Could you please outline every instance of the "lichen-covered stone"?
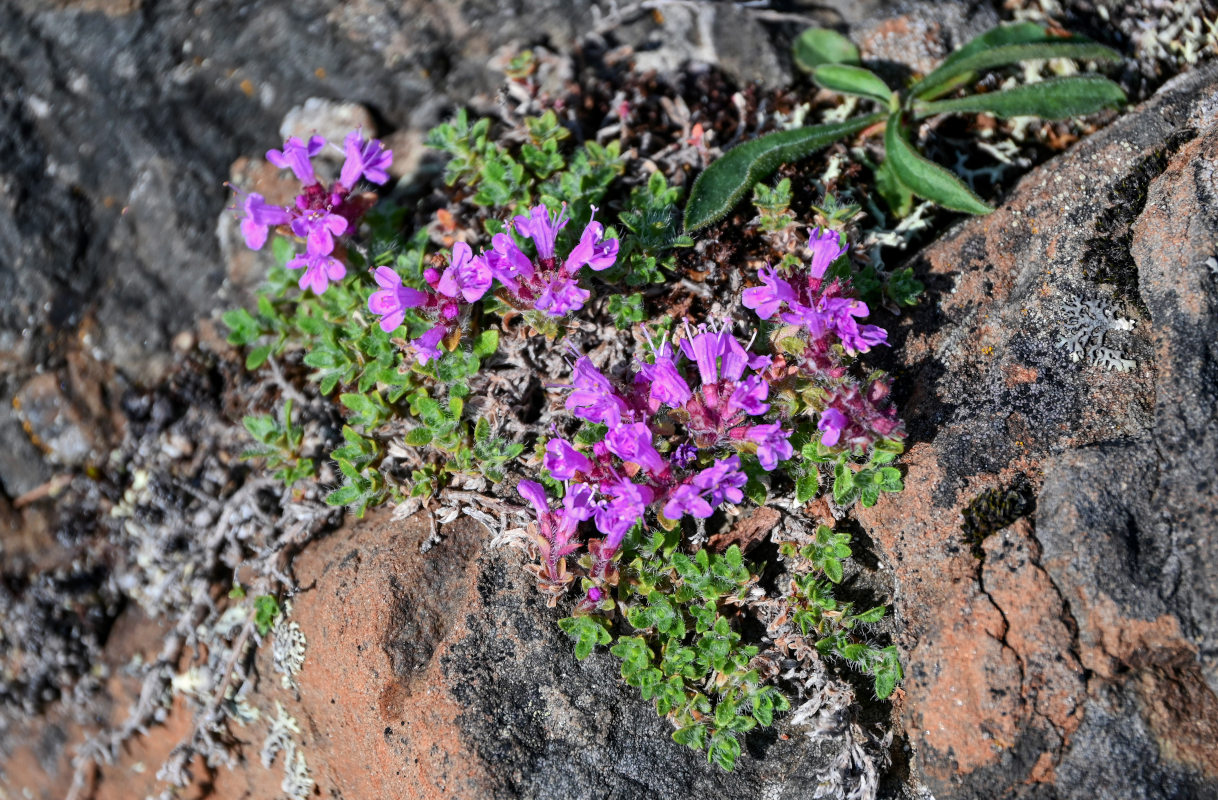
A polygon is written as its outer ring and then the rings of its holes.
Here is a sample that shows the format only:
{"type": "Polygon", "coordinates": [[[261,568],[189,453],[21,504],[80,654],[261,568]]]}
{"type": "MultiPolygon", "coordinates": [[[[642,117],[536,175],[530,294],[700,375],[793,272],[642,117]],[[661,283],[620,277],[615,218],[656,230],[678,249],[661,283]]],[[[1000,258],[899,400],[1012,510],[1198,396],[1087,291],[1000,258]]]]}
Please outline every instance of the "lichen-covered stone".
{"type": "Polygon", "coordinates": [[[1205,262],[1218,248],[1213,162],[1218,150],[1218,125],[1198,113],[1218,92],[1218,69],[1212,67],[1173,81],[1153,99],[1026,176],[992,215],[962,222],[914,263],[930,294],[896,342],[898,385],[911,434],[904,493],[860,514],[895,573],[908,677],[903,715],[916,775],[938,798],[1053,797],[1203,798],[1218,792],[1218,746],[1213,738],[1218,567],[1214,490],[1218,477],[1216,284],[1205,262]],[[1117,334],[1134,366],[1128,374],[1104,369],[1055,347],[1078,300],[1101,300],[1134,321],[1117,334]],[[1094,271],[1097,238],[1109,231],[1130,250],[1107,261],[1136,265],[1135,286],[1119,285],[1113,272],[1094,271]],[[1017,503],[1002,502],[1020,484],[1031,490],[1017,503]]]}

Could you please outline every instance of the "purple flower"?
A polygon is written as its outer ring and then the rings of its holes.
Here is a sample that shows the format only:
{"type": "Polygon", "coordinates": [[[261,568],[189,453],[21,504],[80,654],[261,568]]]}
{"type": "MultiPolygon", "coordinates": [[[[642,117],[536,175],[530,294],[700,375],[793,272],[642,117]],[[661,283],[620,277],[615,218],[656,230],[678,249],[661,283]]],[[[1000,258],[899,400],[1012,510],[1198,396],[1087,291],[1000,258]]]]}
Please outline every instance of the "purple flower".
{"type": "Polygon", "coordinates": [[[581,356],[574,365],[573,388],[565,403],[566,408],[576,416],[587,421],[615,426],[619,423],[621,414],[627,410],[626,402],[614,393],[611,385],[586,356],[581,356]]]}
{"type": "Polygon", "coordinates": [[[616,551],[624,536],[635,524],[641,520],[648,504],[652,501],[654,494],[650,487],[635,484],[624,478],[615,482],[602,486],[602,492],[614,498],[595,511],[595,526],[606,536],[604,548],[610,552],[616,551]]]}
{"type": "Polygon", "coordinates": [[[301,290],[310,289],[317,295],[323,294],[331,282],[340,280],[346,276],[346,267],[337,259],[327,254],[307,253],[303,255],[298,255],[289,261],[286,266],[290,269],[306,269],[298,284],[301,290]]]}
{"type": "Polygon", "coordinates": [[[730,398],[728,405],[729,409],[740,409],[753,416],[759,416],[769,411],[770,405],[764,402],[768,397],[769,385],[761,376],[755,374],[749,376],[739,383],[730,398]]]}
{"type": "Polygon", "coordinates": [[[558,276],[551,281],[534,304],[534,308],[552,317],[561,317],[573,311],[579,310],[590,297],[590,292],[581,288],[573,278],[558,276]]]}
{"type": "Polygon", "coordinates": [[[725,335],[721,332],[706,330],[705,326],[699,326],[697,334],[692,334],[686,323],[686,337],[679,342],[684,355],[697,363],[702,384],[707,385],[718,383],[718,358],[726,352],[725,335]]]}
{"type": "Polygon", "coordinates": [[[545,205],[539,204],[530,210],[529,216],[518,215],[513,218],[516,232],[533,240],[540,260],[553,262],[554,254],[554,246],[558,233],[567,223],[565,203],[557,215],[551,217],[545,205]]]}
{"type": "Polygon", "coordinates": [[[745,289],[742,294],[743,305],[747,308],[755,310],[761,319],[768,319],[776,313],[783,302],[793,302],[796,298],[796,294],[790,284],[783,279],[778,277],[774,269],[761,268],[758,273],[759,277],[762,281],[762,286],[745,289]]]}
{"type": "Polygon", "coordinates": [[[843,245],[837,232],[830,230],[817,229],[809,231],[809,247],[812,252],[812,263],[810,269],[810,277],[814,279],[822,279],[829,266],[838,258],[847,251],[849,245],[843,245]]]}
{"type": "Polygon", "coordinates": [[[269,227],[287,223],[290,219],[288,211],[284,208],[266,203],[261,194],[251,192],[246,197],[243,203],[244,216],[241,222],[241,229],[247,245],[251,250],[258,250],[262,248],[267,239],[269,227]]]}
{"type": "Polygon", "coordinates": [[[652,444],[652,433],[646,423],[637,422],[629,424],[621,424],[609,431],[604,440],[607,450],[625,461],[637,464],[654,475],[659,475],[665,470],[667,465],[652,444]]]}
{"type": "Polygon", "coordinates": [[[746,366],[755,369],[763,368],[771,362],[768,356],[751,356],[727,330],[716,331],[700,324],[697,334],[693,334],[686,323],[686,338],[681,340],[680,345],[686,356],[696,362],[702,383],[706,385],[717,383],[720,377],[734,382],[739,380],[746,366]]]}
{"type": "Polygon", "coordinates": [[[713,508],[702,496],[698,489],[689,484],[682,484],[673,491],[662,512],[667,519],[676,520],[688,514],[700,518],[709,518],[713,513],[713,508]]]}
{"type": "Polygon", "coordinates": [[[339,184],[348,189],[353,188],[361,175],[371,182],[377,184],[383,184],[388,181],[389,176],[386,170],[392,164],[393,152],[386,149],[380,140],[365,141],[358,129],[348,134],[344,141],[346,157],[340,173],[339,184]]]}
{"type": "Polygon", "coordinates": [[[532,277],[534,270],[532,262],[517,246],[512,237],[504,233],[497,233],[492,239],[492,250],[484,252],[484,257],[493,276],[512,291],[518,292],[518,279],[532,277]]]}
{"type": "Polygon", "coordinates": [[[382,316],[380,327],[387,333],[391,333],[403,323],[407,309],[416,307],[426,302],[427,296],[424,292],[410,287],[403,286],[401,278],[395,270],[386,266],[380,266],[374,272],[375,281],[382,289],[369,296],[368,307],[371,312],[382,316]]]}
{"type": "Polygon", "coordinates": [[[779,461],[790,458],[793,453],[793,449],[788,439],[790,432],[782,429],[778,423],[765,424],[752,426],[747,433],[747,438],[757,444],[757,454],[762,468],[768,471],[773,470],[779,461]]]}
{"type": "Polygon", "coordinates": [[[598,604],[602,602],[605,596],[603,590],[595,586],[593,586],[588,589],[586,596],[589,603],[594,604],[598,604]]]}
{"type": "Polygon", "coordinates": [[[645,365],[641,372],[650,382],[650,398],[658,404],[664,404],[674,408],[682,407],[692,396],[692,391],[677,369],[672,358],[658,357],[655,364],[645,365]]]}
{"type": "MultiPolygon", "coordinates": [[[[615,264],[619,247],[618,239],[602,240],[605,226],[591,219],[581,235],[579,243],[571,251],[564,264],[563,271],[569,275],[573,275],[585,264],[595,271],[605,270],[615,264]]],[[[592,206],[593,216],[597,210],[596,206],[592,206]]]]}
{"type": "Polygon", "coordinates": [[[568,443],[561,439],[555,438],[548,441],[546,447],[546,454],[543,458],[543,466],[550,471],[553,477],[558,480],[569,480],[573,478],[576,472],[590,472],[592,467],[591,461],[568,443]]]}
{"type": "Polygon", "coordinates": [[[576,523],[592,518],[597,506],[593,499],[593,490],[587,484],[575,483],[569,486],[563,500],[563,506],[562,513],[565,525],[573,531],[576,523]]]}
{"type": "Polygon", "coordinates": [[[850,422],[844,413],[834,408],[827,408],[821,414],[817,427],[824,432],[821,438],[821,443],[827,447],[832,447],[838,444],[842,433],[850,422]]]}
{"type": "Polygon", "coordinates": [[[692,396],[692,391],[676,367],[672,350],[665,338],[658,346],[652,340],[651,335],[644,324],[642,329],[654,357],[654,364],[640,362],[638,375],[650,384],[649,396],[653,403],[653,410],[662,404],[675,408],[683,406],[692,396]]]}
{"type": "Polygon", "coordinates": [[[678,446],[674,451],[671,457],[671,462],[678,467],[684,469],[692,465],[697,460],[698,449],[692,442],[685,442],[678,446]]]}
{"type": "Polygon", "coordinates": [[[281,169],[290,168],[301,183],[307,186],[316,183],[316,179],[310,159],[318,154],[326,145],[325,139],[319,136],[312,136],[307,144],[297,137],[291,137],[285,142],[283,150],[269,150],[266,154],[267,161],[281,169]]]}
{"type": "Polygon", "coordinates": [[[456,242],[452,248],[451,262],[440,278],[436,286],[437,291],[449,297],[457,297],[459,293],[467,302],[473,302],[481,298],[491,286],[492,278],[489,266],[482,256],[474,257],[470,246],[464,242],[456,242]]]}
{"type": "Polygon", "coordinates": [[[306,237],[306,249],[310,254],[329,255],[334,249],[334,236],[343,234],[349,228],[347,219],[326,209],[308,211],[307,213],[292,220],[292,229],[296,235],[306,237]]]}
{"type": "Polygon", "coordinates": [[[517,488],[518,493],[533,505],[538,516],[540,517],[549,513],[548,497],[542,485],[534,481],[528,480],[523,480],[518,483],[517,488]]]}
{"type": "Polygon", "coordinates": [[[664,517],[675,520],[686,514],[701,518],[711,517],[714,508],[726,500],[736,505],[743,501],[742,487],[747,483],[747,478],[739,469],[739,457],[734,455],[727,458],[716,460],[714,464],[695,475],[691,481],[678,487],[671,495],[663,510],[664,517]]]}
{"type": "Polygon", "coordinates": [[[705,494],[709,492],[711,504],[717,506],[726,500],[738,505],[743,499],[742,487],[747,483],[747,477],[740,470],[739,456],[733,455],[723,459],[717,459],[712,466],[700,471],[693,479],[692,484],[705,494]]]}
{"type": "Polygon", "coordinates": [[[426,332],[421,336],[415,339],[411,343],[415,351],[415,359],[421,366],[440,356],[439,344],[446,334],[446,328],[442,325],[437,325],[426,332]]]}

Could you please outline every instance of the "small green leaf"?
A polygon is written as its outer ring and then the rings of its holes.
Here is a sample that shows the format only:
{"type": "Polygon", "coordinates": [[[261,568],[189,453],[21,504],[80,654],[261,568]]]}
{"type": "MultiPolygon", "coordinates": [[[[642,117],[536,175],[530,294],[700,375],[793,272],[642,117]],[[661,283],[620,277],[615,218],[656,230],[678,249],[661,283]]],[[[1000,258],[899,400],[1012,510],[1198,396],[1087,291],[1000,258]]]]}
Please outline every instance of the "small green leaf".
{"type": "Polygon", "coordinates": [[[420,427],[411,430],[404,436],[405,444],[415,447],[421,447],[430,443],[432,439],[432,432],[426,428],[420,427]]]}
{"type": "Polygon", "coordinates": [[[708,760],[715,764],[725,771],[732,771],[741,749],[739,741],[733,736],[727,733],[717,733],[712,737],[708,747],[708,760]]]}
{"type": "Polygon", "coordinates": [[[276,598],[270,595],[260,595],[254,599],[255,625],[261,636],[266,636],[273,626],[275,618],[282,612],[276,598]]]}
{"type": "Polygon", "coordinates": [[[474,355],[481,359],[485,359],[497,351],[499,339],[499,334],[497,330],[493,329],[489,329],[481,332],[476,339],[472,349],[474,355]]]}
{"type": "Polygon", "coordinates": [[[796,502],[801,505],[807,503],[817,495],[819,488],[819,477],[818,472],[814,469],[810,469],[796,479],[796,502]]]}
{"type": "Polygon", "coordinates": [[[255,370],[267,361],[271,353],[272,347],[269,345],[265,345],[254,348],[248,353],[245,364],[246,371],[251,371],[255,370]]]}
{"type": "Polygon", "coordinates": [[[842,64],[825,64],[814,69],[812,78],[821,87],[846,94],[861,96],[887,105],[892,97],[892,91],[878,75],[862,67],[842,64]]]}
{"type": "Polygon", "coordinates": [[[1005,119],[1016,116],[1034,116],[1046,119],[1062,119],[1089,114],[1105,108],[1118,108],[1126,102],[1126,97],[1119,85],[1104,77],[1095,75],[1079,75],[1056,78],[1004,90],[914,105],[917,119],[944,113],[987,113],[1005,119]]]}
{"type": "Polygon", "coordinates": [[[886,606],[877,606],[861,613],[855,616],[856,621],[867,623],[876,623],[882,620],[886,611],[886,606]]]}
{"type": "Polygon", "coordinates": [[[861,61],[857,46],[846,37],[839,33],[830,29],[810,28],[802,32],[792,45],[792,57],[797,66],[806,72],[810,72],[820,65],[827,64],[857,64],[861,61]]]}
{"type": "Polygon", "coordinates": [[[696,724],[674,730],[672,738],[678,743],[699,751],[705,747],[706,737],[706,729],[704,725],[696,724]]]}
{"type": "Polygon", "coordinates": [[[295,255],[295,247],[292,241],[282,236],[276,236],[272,241],[271,252],[277,264],[282,267],[295,255]]]}
{"type": "Polygon", "coordinates": [[[948,170],[920,155],[906,139],[900,129],[900,113],[894,113],[889,119],[885,135],[886,158],[891,162],[894,173],[901,182],[916,194],[949,209],[975,214],[988,214],[993,210],[948,170]]]}
{"type": "Polygon", "coordinates": [[[348,484],[332,492],[325,498],[325,502],[329,505],[334,506],[347,506],[353,504],[361,498],[362,493],[359,487],[348,484]]]}
{"type": "Polygon", "coordinates": [[[822,563],[823,570],[830,581],[836,584],[840,583],[843,578],[843,571],[841,563],[837,558],[825,558],[822,563]]]}
{"type": "Polygon", "coordinates": [[[694,182],[684,214],[685,232],[691,232],[716,222],[727,215],[748,190],[767,177],[782,164],[804,158],[837,140],[854,134],[884,118],[883,114],[874,114],[846,122],[827,124],[771,133],[734,147],[704,170],[694,182]]]}

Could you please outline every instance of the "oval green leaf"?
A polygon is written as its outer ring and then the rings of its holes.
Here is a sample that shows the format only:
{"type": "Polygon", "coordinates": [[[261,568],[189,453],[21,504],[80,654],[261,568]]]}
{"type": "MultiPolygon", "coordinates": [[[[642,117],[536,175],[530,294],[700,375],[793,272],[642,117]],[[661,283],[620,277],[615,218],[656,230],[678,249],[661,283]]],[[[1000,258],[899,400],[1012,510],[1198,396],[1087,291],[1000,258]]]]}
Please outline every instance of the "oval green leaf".
{"type": "Polygon", "coordinates": [[[812,75],[814,81],[821,87],[846,94],[856,95],[887,104],[893,92],[875,73],[862,67],[842,64],[825,64],[816,68],[812,75]]]}
{"type": "Polygon", "coordinates": [[[809,72],[823,64],[859,64],[859,50],[849,39],[834,30],[811,28],[804,31],[794,42],[792,48],[792,56],[795,63],[800,69],[809,72]]]}
{"type": "Polygon", "coordinates": [[[738,201],[759,181],[767,177],[782,164],[808,156],[837,140],[854,134],[883,119],[884,114],[873,114],[853,120],[771,133],[735,147],[707,167],[694,182],[684,214],[684,228],[688,233],[718,221],[728,214],[738,201]]]}
{"type": "Polygon", "coordinates": [[[951,172],[918,154],[901,132],[899,114],[893,114],[888,123],[885,134],[886,159],[891,162],[893,171],[901,182],[917,195],[949,209],[975,214],[989,214],[992,210],[951,172]]]}
{"type": "Polygon", "coordinates": [[[1081,75],[1057,78],[1000,91],[915,105],[915,112],[918,118],[945,113],[988,113],[1004,119],[1016,116],[1034,116],[1046,119],[1062,119],[1089,114],[1104,108],[1117,108],[1127,101],[1122,89],[1114,82],[1098,75],[1081,75]]]}

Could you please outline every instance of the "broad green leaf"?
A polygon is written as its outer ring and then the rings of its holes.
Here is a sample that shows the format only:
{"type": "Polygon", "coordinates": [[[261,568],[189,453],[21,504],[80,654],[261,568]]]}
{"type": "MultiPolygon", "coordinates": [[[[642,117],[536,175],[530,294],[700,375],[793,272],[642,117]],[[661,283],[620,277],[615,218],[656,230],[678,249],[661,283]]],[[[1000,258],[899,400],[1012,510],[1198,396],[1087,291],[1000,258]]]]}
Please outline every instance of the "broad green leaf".
{"type": "Polygon", "coordinates": [[[842,34],[829,29],[809,28],[796,39],[792,46],[792,56],[795,63],[799,68],[810,73],[817,67],[824,64],[858,64],[860,60],[858,47],[842,34]]]}
{"type": "Polygon", "coordinates": [[[841,582],[843,578],[843,569],[840,561],[834,558],[826,558],[823,562],[822,566],[825,573],[829,580],[836,584],[841,582]]]}
{"type": "Polygon", "coordinates": [[[890,119],[885,134],[886,159],[890,161],[897,178],[916,194],[949,209],[975,214],[988,214],[993,210],[949,171],[918,154],[900,130],[899,113],[894,113],[890,119]]]}
{"type": "Polygon", "coordinates": [[[726,216],[740,199],[759,181],[767,177],[782,164],[803,158],[842,138],[852,135],[883,119],[883,114],[874,114],[846,122],[811,126],[795,130],[774,132],[735,147],[705,169],[694,182],[684,214],[685,232],[690,232],[714,223],[726,216]]]}
{"type": "Polygon", "coordinates": [[[1062,119],[1089,114],[1104,108],[1116,108],[1126,102],[1126,95],[1116,83],[1097,75],[1079,75],[1051,79],[1010,89],[915,105],[915,114],[919,118],[945,113],[988,113],[1004,119],[1017,116],[1034,116],[1046,119],[1062,119]]]}
{"type": "Polygon", "coordinates": [[[821,87],[842,93],[856,95],[875,100],[883,104],[888,104],[892,96],[892,90],[874,73],[862,67],[843,64],[825,64],[816,68],[813,73],[813,80],[821,87]]]}
{"type": "Polygon", "coordinates": [[[957,79],[983,70],[1014,64],[1022,61],[1058,58],[1070,58],[1083,61],[1092,60],[1120,61],[1121,55],[1116,51],[1082,37],[1060,37],[1046,33],[1034,38],[1030,28],[1015,25],[1020,31],[1017,36],[1007,35],[1015,40],[996,44],[986,43],[961,55],[965,48],[948,58],[937,69],[909,89],[910,95],[917,98],[930,99],[939,95],[949,86],[958,84],[957,79]]]}

